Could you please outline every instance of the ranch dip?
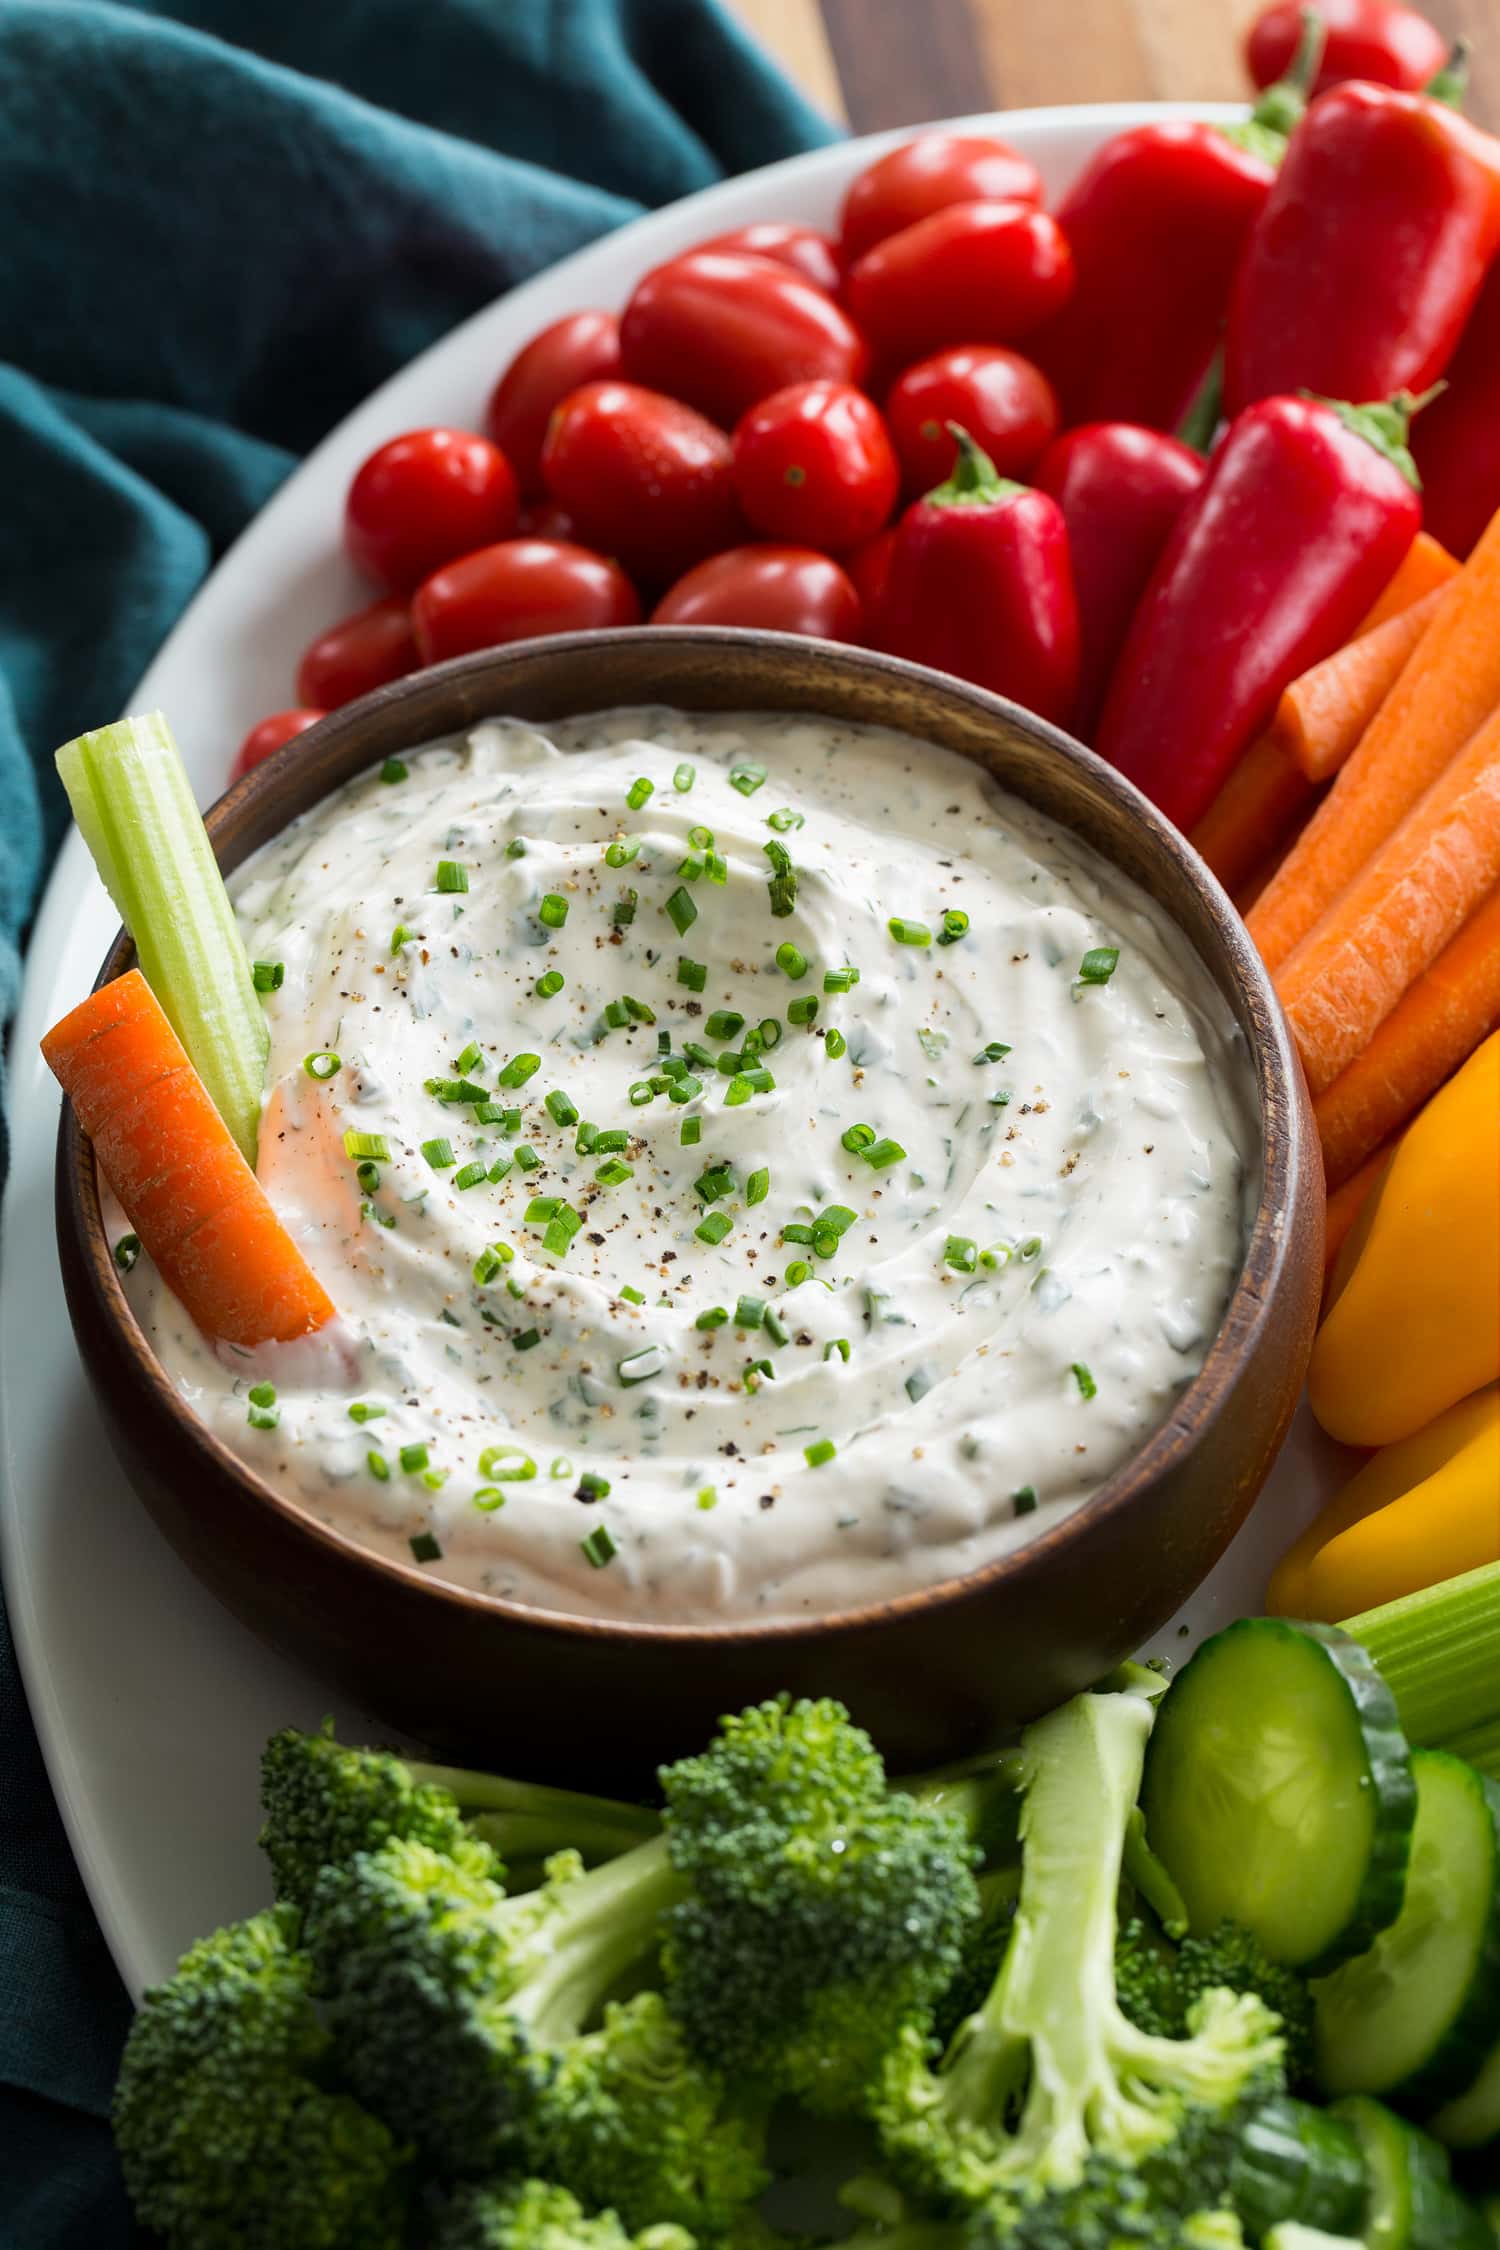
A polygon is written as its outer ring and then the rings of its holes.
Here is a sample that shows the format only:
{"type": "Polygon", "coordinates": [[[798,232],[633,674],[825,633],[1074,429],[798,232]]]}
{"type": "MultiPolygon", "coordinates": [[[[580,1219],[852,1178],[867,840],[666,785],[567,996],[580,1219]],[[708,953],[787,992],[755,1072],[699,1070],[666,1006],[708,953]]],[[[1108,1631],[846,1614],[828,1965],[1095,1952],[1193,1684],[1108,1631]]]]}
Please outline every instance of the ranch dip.
{"type": "Polygon", "coordinates": [[[1237,1275],[1258,1162],[1248,1061],[1229,1012],[1185,940],[1124,876],[957,757],[896,734],[812,717],[632,710],[537,729],[503,720],[374,770],[292,825],[231,884],[251,960],[262,964],[271,1041],[258,1175],[341,1312],[332,1335],[248,1355],[208,1344],[142,1258],[128,1286],[168,1373],[203,1420],[269,1482],[359,1544],[452,1581],[544,1607],[665,1623],[830,1612],[974,1569],[1058,1521],[1138,1449],[1200,1366],[1237,1275]]]}

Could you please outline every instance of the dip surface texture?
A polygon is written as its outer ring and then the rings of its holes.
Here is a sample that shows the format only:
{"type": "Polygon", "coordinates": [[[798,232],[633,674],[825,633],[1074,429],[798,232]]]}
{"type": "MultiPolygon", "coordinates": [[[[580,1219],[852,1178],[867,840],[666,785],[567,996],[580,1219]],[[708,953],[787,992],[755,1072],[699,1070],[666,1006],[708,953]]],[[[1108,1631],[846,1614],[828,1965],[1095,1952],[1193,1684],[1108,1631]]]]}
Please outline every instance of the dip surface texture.
{"type": "Polygon", "coordinates": [[[297,821],[231,884],[252,959],[284,970],[265,1002],[272,1040],[258,1171],[341,1312],[340,1336],[240,1357],[207,1344],[143,1259],[128,1286],[153,1346],[191,1406],[267,1481],[361,1544],[454,1581],[543,1607],[667,1623],[827,1613],[970,1571],[1057,1522],[1138,1449],[1200,1366],[1237,1276],[1258,1166],[1249,1062],[1228,1010],[1185,940],[1128,880],[956,756],[896,734],[809,717],[629,710],[536,729],[504,720],[370,774],[297,821]]]}

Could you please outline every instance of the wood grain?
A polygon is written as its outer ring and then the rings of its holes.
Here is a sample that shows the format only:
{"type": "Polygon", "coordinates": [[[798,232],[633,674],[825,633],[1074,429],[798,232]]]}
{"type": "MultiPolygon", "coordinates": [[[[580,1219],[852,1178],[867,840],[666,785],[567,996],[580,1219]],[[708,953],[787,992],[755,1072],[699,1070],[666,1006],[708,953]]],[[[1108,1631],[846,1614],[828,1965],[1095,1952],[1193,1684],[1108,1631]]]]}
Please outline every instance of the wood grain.
{"type": "MultiPolygon", "coordinates": [[[[1106,100],[1240,98],[1248,91],[1239,55],[1242,35],[1260,0],[730,0],[740,15],[819,105],[861,132],[985,109],[1106,100]]],[[[1492,130],[1500,130],[1500,11],[1495,0],[1431,0],[1426,12],[1451,38],[1467,37],[1474,51],[1468,114],[1492,130]]]]}

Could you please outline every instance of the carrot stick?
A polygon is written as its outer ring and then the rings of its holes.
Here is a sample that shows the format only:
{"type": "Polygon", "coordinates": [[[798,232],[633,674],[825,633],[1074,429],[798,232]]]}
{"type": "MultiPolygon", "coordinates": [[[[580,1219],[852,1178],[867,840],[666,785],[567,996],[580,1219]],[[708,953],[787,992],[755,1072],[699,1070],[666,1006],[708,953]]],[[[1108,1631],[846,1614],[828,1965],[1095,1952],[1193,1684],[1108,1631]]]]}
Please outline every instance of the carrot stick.
{"type": "Polygon", "coordinates": [[[1472,738],[1302,943],[1284,960],[1274,981],[1299,1048],[1312,1094],[1317,1097],[1361,1054],[1412,983],[1433,962],[1500,878],[1500,710],[1472,738]]]}
{"type": "Polygon", "coordinates": [[[176,1034],[140,972],[132,969],[92,995],[46,1034],[41,1047],[94,1147],[96,1161],[167,1283],[206,1334],[242,1345],[289,1340],[318,1329],[332,1317],[335,1308],[276,1214],[190,1063],[176,1034]]]}
{"type": "Polygon", "coordinates": [[[1353,640],[1292,682],[1281,696],[1268,731],[1268,740],[1313,783],[1330,779],[1358,744],[1430,623],[1445,592],[1438,588],[1414,605],[1353,640]]]}
{"type": "Polygon", "coordinates": [[[1500,701],[1500,518],[1497,512],[1364,736],[1335,779],[1331,790],[1248,919],[1251,935],[1273,974],[1380,847],[1500,701]]]}
{"type": "Polygon", "coordinates": [[[1189,832],[1189,840],[1227,890],[1236,891],[1282,841],[1300,809],[1312,794],[1312,786],[1270,738],[1264,735],[1255,740],[1234,765],[1207,810],[1189,832]]]}
{"type": "Polygon", "coordinates": [[[1356,638],[1363,636],[1449,582],[1462,568],[1458,559],[1426,531],[1418,534],[1386,587],[1357,629],[1356,638]]]}
{"type": "Polygon", "coordinates": [[[1403,1125],[1500,1022],[1500,891],[1487,898],[1376,1031],[1368,1046],[1318,1097],[1314,1109],[1330,1188],[1342,1188],[1373,1149],[1403,1125]]]}
{"type": "Polygon", "coordinates": [[[1328,1193],[1325,1226],[1325,1276],[1331,1273],[1340,1250],[1356,1222],[1372,1189],[1394,1150],[1395,1137],[1390,1142],[1379,1147],[1347,1178],[1328,1193]]]}

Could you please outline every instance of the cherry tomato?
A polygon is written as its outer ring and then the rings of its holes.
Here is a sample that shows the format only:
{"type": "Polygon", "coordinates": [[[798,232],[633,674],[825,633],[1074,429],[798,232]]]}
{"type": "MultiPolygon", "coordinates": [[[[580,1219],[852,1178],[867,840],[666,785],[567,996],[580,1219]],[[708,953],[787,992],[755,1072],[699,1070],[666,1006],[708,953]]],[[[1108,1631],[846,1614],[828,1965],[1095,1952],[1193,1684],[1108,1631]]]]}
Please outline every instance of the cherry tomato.
{"type": "Polygon", "coordinates": [[[624,381],[589,383],[561,403],[552,418],[543,452],[543,472],[554,499],[573,519],[584,543],[617,557],[628,572],[662,585],[703,556],[736,541],[743,529],[735,497],[732,446],[724,431],[678,399],[624,381]]]}
{"type": "Polygon", "coordinates": [[[411,618],[425,664],[526,637],[638,623],[641,609],[634,588],[616,564],[578,545],[537,539],[513,539],[472,552],[439,569],[415,592],[411,618]]]}
{"type": "MultiPolygon", "coordinates": [[[[1326,42],[1314,90],[1317,94],[1344,80],[1355,78],[1414,92],[1426,84],[1446,63],[1449,43],[1442,32],[1416,11],[1388,0],[1318,0],[1318,13],[1326,28],[1326,42]]],[[[1253,83],[1262,88],[1281,78],[1290,66],[1301,37],[1303,0],[1275,0],[1254,19],[1245,38],[1246,61],[1253,83]]]]}
{"type": "Polygon", "coordinates": [[[945,481],[953,470],[958,451],[946,425],[954,421],[965,427],[1004,478],[1023,478],[1059,429],[1060,411],[1057,396],[1042,370],[1016,352],[994,345],[963,345],[936,353],[908,368],[889,391],[885,411],[891,436],[900,459],[907,493],[914,497],[945,481]]]}
{"type": "Polygon", "coordinates": [[[286,710],[266,717],[250,730],[240,745],[230,768],[230,780],[235,781],[326,715],[323,710],[298,708],[286,710]]]}
{"type": "Polygon", "coordinates": [[[516,479],[504,454],[485,438],[451,428],[429,428],[408,432],[388,442],[366,460],[352,482],[346,503],[345,544],[354,562],[369,577],[391,591],[409,591],[443,562],[510,535],[517,517],[516,479]]]}
{"type": "Polygon", "coordinates": [[[297,669],[296,690],[302,705],[329,711],[413,671],[421,661],[411,626],[408,603],[402,596],[390,596],[336,623],[310,643],[297,669]]]}
{"type": "Polygon", "coordinates": [[[859,174],[846,193],[840,219],[841,253],[847,267],[879,241],[955,203],[1012,202],[1040,205],[1044,193],[1040,176],[1031,162],[1001,141],[931,132],[902,144],[859,174]]]}
{"type": "Polygon", "coordinates": [[[728,428],[751,406],[792,382],[820,379],[858,384],[869,358],[863,341],[845,312],[820,290],[770,258],[737,252],[699,251],[683,255],[643,277],[626,308],[621,329],[623,369],[629,379],[678,396],[728,428]]]}
{"type": "Polygon", "coordinates": [[[769,538],[838,552],[877,532],[890,516],[900,486],[897,461],[879,411],[863,393],[843,384],[815,382],[790,386],[749,409],[734,432],[734,480],[744,514],[755,529],[769,538]]]}
{"type": "Polygon", "coordinates": [[[859,597],[845,571],[827,556],[794,546],[750,545],[718,553],[685,574],[658,603],[651,620],[653,624],[728,625],[782,631],[846,641],[858,641],[863,623],[859,597]]]}
{"type": "Polygon", "coordinates": [[[785,265],[828,294],[837,293],[841,278],[841,264],[832,238],[810,227],[788,222],[767,221],[753,224],[693,246],[702,250],[747,253],[766,257],[785,265]]]}
{"type": "Polygon", "coordinates": [[[858,592],[866,617],[873,614],[883,595],[898,534],[898,527],[892,525],[841,557],[843,567],[858,592]]]}
{"type": "Polygon", "coordinates": [[[875,351],[901,354],[906,361],[963,342],[1010,342],[1062,305],[1073,284],[1072,256],[1061,230],[1050,216],[1020,203],[956,203],[880,242],[849,270],[845,293],[850,314],[875,351]]]}
{"type": "Polygon", "coordinates": [[[564,397],[584,384],[618,374],[620,365],[619,322],[615,315],[601,311],[582,311],[559,320],[531,339],[511,362],[491,394],[486,417],[487,434],[504,450],[526,495],[537,496],[544,491],[539,460],[551,412],[564,397]]]}

